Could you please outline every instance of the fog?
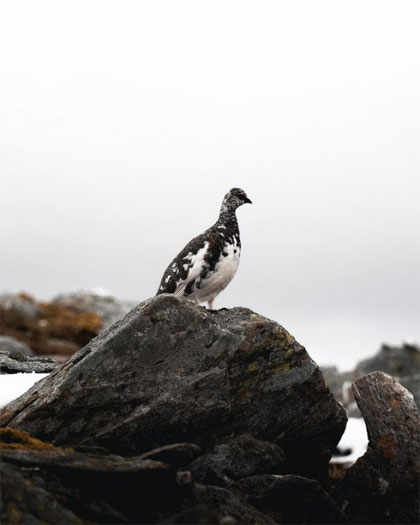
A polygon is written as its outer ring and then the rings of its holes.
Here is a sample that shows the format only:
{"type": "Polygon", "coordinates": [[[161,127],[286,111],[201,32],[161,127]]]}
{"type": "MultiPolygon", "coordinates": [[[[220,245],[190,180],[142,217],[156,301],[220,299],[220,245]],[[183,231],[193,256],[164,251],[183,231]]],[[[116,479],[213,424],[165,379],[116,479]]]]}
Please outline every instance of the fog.
{"type": "Polygon", "coordinates": [[[233,186],[242,187],[255,204],[238,209],[243,249],[238,275],[216,302],[216,307],[247,306],[282,323],[320,363],[334,362],[344,367],[377,350],[381,342],[400,343],[405,336],[420,340],[419,212],[420,182],[420,82],[418,2],[209,2],[42,2],[4,2],[0,9],[0,211],[0,292],[24,290],[42,299],[76,288],[104,287],[120,298],[140,301],[154,295],[165,267],[187,241],[215,222],[223,195],[233,186]]]}

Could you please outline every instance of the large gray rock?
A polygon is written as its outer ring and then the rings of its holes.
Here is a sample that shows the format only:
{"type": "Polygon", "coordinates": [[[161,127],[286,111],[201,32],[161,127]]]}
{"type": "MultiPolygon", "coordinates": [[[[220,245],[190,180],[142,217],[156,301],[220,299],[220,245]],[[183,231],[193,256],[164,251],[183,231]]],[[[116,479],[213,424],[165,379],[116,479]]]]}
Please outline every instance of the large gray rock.
{"type": "Polygon", "coordinates": [[[310,358],[303,347],[280,325],[245,308],[237,308],[212,312],[172,295],[160,295],[139,305],[124,318],[93,340],[66,363],[19,398],[0,411],[0,424],[28,431],[36,437],[61,445],[101,446],[116,454],[135,455],[155,447],[182,441],[197,443],[205,452],[235,436],[246,433],[257,439],[273,442],[284,450],[286,471],[326,481],[328,460],[344,430],[346,419],[344,411],[329,391],[318,367],[310,358]]]}
{"type": "Polygon", "coordinates": [[[419,519],[420,469],[420,416],[411,394],[393,378],[381,372],[374,372],[357,380],[353,386],[355,398],[365,420],[369,439],[368,451],[352,466],[345,476],[343,486],[343,504],[350,523],[417,524],[419,519]]]}

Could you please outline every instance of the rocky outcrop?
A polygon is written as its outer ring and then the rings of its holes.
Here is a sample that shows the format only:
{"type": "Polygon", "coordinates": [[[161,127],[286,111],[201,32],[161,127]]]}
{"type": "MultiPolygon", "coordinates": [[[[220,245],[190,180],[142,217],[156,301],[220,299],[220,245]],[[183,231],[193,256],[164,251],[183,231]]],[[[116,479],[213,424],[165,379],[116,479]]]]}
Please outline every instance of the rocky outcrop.
{"type": "Polygon", "coordinates": [[[379,372],[359,379],[354,386],[355,398],[368,426],[370,443],[367,453],[345,474],[334,477],[332,488],[327,477],[329,458],[343,431],[346,420],[344,410],[332,396],[319,369],[299,343],[280,325],[244,308],[210,311],[171,295],[160,295],[138,306],[15,401],[0,410],[0,424],[15,427],[0,429],[0,462],[2,489],[1,521],[7,523],[193,523],[238,524],[335,523],[417,523],[419,464],[419,416],[411,395],[393,379],[379,372]]]}
{"type": "Polygon", "coordinates": [[[368,450],[347,473],[344,479],[342,502],[351,523],[418,523],[419,518],[420,470],[420,416],[412,395],[393,378],[381,372],[374,372],[357,380],[353,386],[354,395],[367,425],[369,440],[368,450]]]}
{"type": "Polygon", "coordinates": [[[322,371],[329,387],[333,393],[335,398],[345,407],[349,417],[360,417],[361,414],[356,404],[351,388],[352,382],[365,375],[377,371],[381,371],[392,376],[401,384],[411,392],[418,407],[420,406],[420,346],[410,343],[405,343],[400,346],[394,346],[383,344],[378,352],[370,358],[360,361],[356,366],[354,370],[341,372],[334,366],[322,367],[322,371]]]}
{"type": "Polygon", "coordinates": [[[102,446],[111,452],[127,456],[139,454],[149,449],[179,441],[189,441],[203,447],[204,453],[213,453],[217,446],[229,443],[236,436],[249,433],[254,439],[272,442],[284,451],[284,470],[326,482],[328,460],[345,427],[345,413],[328,390],[319,369],[306,352],[286,330],[276,323],[243,308],[213,312],[171,295],[162,295],[143,303],[131,311],[124,319],[96,338],[75,356],[19,398],[0,411],[0,422],[29,432],[35,436],[62,446],[102,446]]]}

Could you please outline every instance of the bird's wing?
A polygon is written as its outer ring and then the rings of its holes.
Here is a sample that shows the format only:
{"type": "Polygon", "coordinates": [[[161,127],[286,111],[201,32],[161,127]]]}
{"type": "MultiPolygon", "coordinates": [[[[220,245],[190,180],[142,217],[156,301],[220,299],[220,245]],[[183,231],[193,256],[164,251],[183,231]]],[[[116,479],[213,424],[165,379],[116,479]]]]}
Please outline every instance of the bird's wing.
{"type": "Polygon", "coordinates": [[[184,248],[175,258],[170,264],[164,273],[157,294],[167,293],[171,293],[177,296],[182,296],[188,284],[199,278],[205,264],[205,257],[208,250],[209,242],[205,240],[204,233],[190,241],[184,248]]]}

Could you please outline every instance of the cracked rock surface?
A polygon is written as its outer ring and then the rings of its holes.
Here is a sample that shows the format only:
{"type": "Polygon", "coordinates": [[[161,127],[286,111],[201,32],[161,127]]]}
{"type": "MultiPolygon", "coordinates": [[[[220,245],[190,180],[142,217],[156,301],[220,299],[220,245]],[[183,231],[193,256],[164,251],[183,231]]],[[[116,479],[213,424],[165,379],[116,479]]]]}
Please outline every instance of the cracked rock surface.
{"type": "Polygon", "coordinates": [[[239,435],[248,434],[259,440],[272,442],[284,451],[284,471],[317,479],[322,483],[326,482],[328,462],[345,426],[346,417],[343,409],[333,398],[318,367],[305,350],[282,326],[245,308],[210,311],[172,295],[161,295],[142,303],[23,395],[0,411],[0,424],[26,431],[34,436],[60,446],[98,446],[125,456],[140,454],[150,449],[171,443],[187,441],[198,444],[205,453],[239,435]]]}

